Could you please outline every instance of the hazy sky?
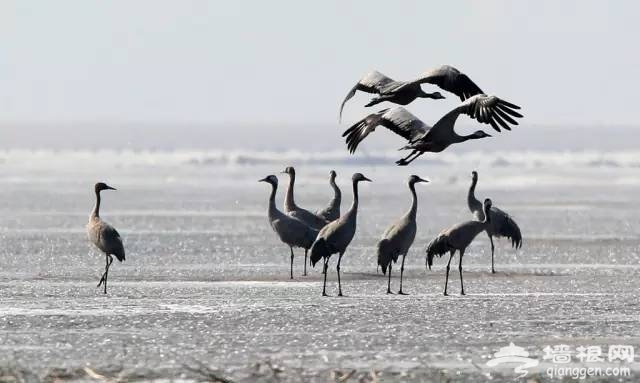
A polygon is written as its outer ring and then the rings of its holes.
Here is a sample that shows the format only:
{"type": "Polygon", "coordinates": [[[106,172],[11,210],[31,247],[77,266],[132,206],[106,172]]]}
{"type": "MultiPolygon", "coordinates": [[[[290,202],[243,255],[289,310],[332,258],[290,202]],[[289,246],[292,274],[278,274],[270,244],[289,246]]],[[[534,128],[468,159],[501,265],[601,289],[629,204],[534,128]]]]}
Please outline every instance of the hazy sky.
{"type": "MultiPolygon", "coordinates": [[[[410,79],[428,68],[445,63],[456,66],[472,77],[484,90],[522,105],[529,124],[637,124],[637,97],[640,86],[640,56],[638,48],[640,4],[633,1],[347,1],[343,0],[303,1],[186,1],[137,0],[17,1],[0,1],[0,122],[67,122],[71,121],[197,123],[335,124],[339,103],[352,85],[368,70],[375,68],[397,79],[410,79]]],[[[431,124],[459,101],[450,96],[444,101],[413,103],[410,110],[431,124]]],[[[348,104],[344,115],[349,122],[363,113],[367,96],[361,95],[348,104]]]]}

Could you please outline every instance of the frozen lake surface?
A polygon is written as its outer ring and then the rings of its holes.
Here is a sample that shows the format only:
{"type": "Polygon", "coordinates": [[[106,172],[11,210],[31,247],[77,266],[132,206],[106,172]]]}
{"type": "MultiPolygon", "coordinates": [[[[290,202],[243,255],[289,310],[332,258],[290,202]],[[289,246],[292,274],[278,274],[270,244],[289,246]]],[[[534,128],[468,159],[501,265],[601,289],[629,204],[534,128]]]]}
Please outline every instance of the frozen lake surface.
{"type": "MultiPolygon", "coordinates": [[[[528,372],[535,382],[549,380],[546,369],[561,366],[544,359],[546,346],[568,345],[573,353],[571,367],[630,368],[630,378],[604,377],[587,379],[638,381],[640,362],[607,361],[608,346],[628,345],[640,350],[640,206],[637,201],[640,176],[636,153],[558,153],[497,157],[475,153],[435,160],[425,159],[408,168],[377,165],[379,158],[357,167],[329,154],[319,159],[290,152],[277,161],[268,155],[248,156],[204,153],[104,152],[101,156],[80,152],[10,152],[0,152],[0,375],[20,375],[26,379],[140,379],[211,380],[214,373],[234,381],[514,381],[514,363],[496,368],[485,366],[497,351],[512,342],[541,363],[528,372]],[[287,179],[278,173],[287,165],[298,166],[296,201],[312,211],[325,205],[331,194],[326,175],[334,167],[343,191],[343,211],[351,204],[350,175],[359,170],[375,182],[362,186],[357,235],[342,260],[344,298],[336,297],[335,259],[330,263],[329,298],[321,298],[322,281],[319,267],[302,277],[303,253],[297,249],[293,281],[288,279],[288,250],[268,227],[265,210],[270,186],[255,181],[269,174],[277,174],[281,182],[277,200],[280,206],[287,179]],[[477,198],[491,197],[495,205],[511,213],[523,230],[524,248],[515,252],[504,239],[496,242],[496,275],[491,275],[489,240],[482,234],[468,250],[463,261],[466,296],[460,296],[457,268],[452,269],[448,298],[442,295],[446,259],[437,259],[432,271],[425,270],[424,247],[440,230],[471,217],[465,203],[472,169],[480,171],[477,198]],[[413,173],[433,181],[419,186],[418,235],[407,261],[404,285],[409,296],[386,295],[386,277],[376,273],[375,244],[385,227],[408,208],[410,200],[405,178],[413,173]],[[93,204],[92,184],[101,179],[120,190],[103,193],[103,217],[121,231],[127,251],[127,261],[112,264],[107,297],[96,287],[105,259],[87,243],[84,227],[93,204]],[[579,363],[575,348],[600,345],[605,362],[579,363]]],[[[398,280],[395,270],[391,288],[397,292],[398,280]]]]}

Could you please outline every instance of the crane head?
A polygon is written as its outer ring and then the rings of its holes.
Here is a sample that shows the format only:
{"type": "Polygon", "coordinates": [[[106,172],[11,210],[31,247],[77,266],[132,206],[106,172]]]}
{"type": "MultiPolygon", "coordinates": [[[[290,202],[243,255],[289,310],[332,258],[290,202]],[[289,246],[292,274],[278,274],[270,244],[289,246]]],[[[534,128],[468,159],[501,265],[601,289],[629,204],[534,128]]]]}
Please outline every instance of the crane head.
{"type": "Polygon", "coordinates": [[[424,92],[421,88],[419,96],[422,98],[439,99],[445,99],[445,97],[439,92],[438,91],[431,93],[424,92]]]}
{"type": "MultiPolygon", "coordinates": [[[[492,206],[492,202],[491,199],[487,198],[484,201],[484,207],[485,213],[488,213],[492,206]]],[[[490,215],[486,214],[485,214],[487,218],[490,215]]]]}
{"type": "Polygon", "coordinates": [[[285,168],[281,173],[285,174],[289,174],[291,176],[295,176],[295,169],[291,166],[289,166],[285,168]]]}
{"type": "Polygon", "coordinates": [[[473,180],[476,181],[477,181],[478,177],[478,175],[477,171],[473,170],[475,171],[472,171],[471,175],[473,180]]]}
{"type": "Polygon", "coordinates": [[[331,170],[329,174],[330,174],[330,178],[333,180],[335,180],[335,179],[337,175],[338,174],[334,171],[336,170],[331,170]]]}
{"type": "Polygon", "coordinates": [[[265,182],[269,183],[273,185],[277,185],[278,184],[278,180],[276,176],[274,175],[268,175],[268,176],[262,179],[258,180],[258,182],[265,182]]]}
{"type": "Polygon", "coordinates": [[[409,178],[408,182],[410,185],[413,184],[422,182],[427,183],[431,181],[424,179],[416,175],[411,175],[409,178]]]}
{"type": "Polygon", "coordinates": [[[479,131],[474,132],[471,136],[475,139],[485,138],[488,137],[492,137],[491,135],[481,130],[477,130],[479,131]]]}
{"type": "Polygon", "coordinates": [[[352,181],[354,182],[358,182],[363,181],[372,182],[371,180],[366,177],[361,173],[354,173],[354,175],[352,177],[352,181]]]}
{"type": "Polygon", "coordinates": [[[94,189],[95,187],[95,192],[98,193],[103,190],[118,190],[102,182],[99,182],[95,184],[94,189]]]}

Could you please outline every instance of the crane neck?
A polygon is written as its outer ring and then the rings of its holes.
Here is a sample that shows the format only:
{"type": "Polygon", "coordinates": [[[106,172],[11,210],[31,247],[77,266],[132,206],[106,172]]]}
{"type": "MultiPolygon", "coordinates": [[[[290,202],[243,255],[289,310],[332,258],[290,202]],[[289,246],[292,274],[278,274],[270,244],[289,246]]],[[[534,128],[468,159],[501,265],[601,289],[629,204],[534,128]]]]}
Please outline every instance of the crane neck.
{"type": "Polygon", "coordinates": [[[334,192],[334,201],[335,201],[339,204],[341,200],[341,191],[335,182],[335,180],[333,179],[331,179],[330,184],[334,192]]]}
{"type": "Polygon", "coordinates": [[[415,184],[413,183],[409,183],[409,188],[412,195],[412,203],[409,211],[408,214],[410,218],[414,219],[416,218],[417,210],[417,194],[415,190],[415,184]]]}
{"type": "Polygon", "coordinates": [[[294,199],[294,192],[295,174],[289,174],[289,182],[286,193],[284,202],[285,212],[288,212],[292,210],[295,210],[296,206],[294,199]]]}
{"type": "Polygon", "coordinates": [[[95,191],[96,197],[96,202],[91,214],[91,218],[99,218],[99,213],[101,201],[101,197],[99,189],[95,191]]]}
{"type": "Polygon", "coordinates": [[[469,209],[473,212],[484,210],[483,207],[482,203],[475,197],[475,190],[477,182],[477,179],[472,179],[472,181],[469,189],[467,198],[468,202],[469,209]]]}
{"type": "Polygon", "coordinates": [[[269,198],[268,213],[270,217],[274,215],[274,214],[277,210],[275,200],[276,193],[277,189],[277,185],[275,184],[271,184],[272,188],[272,190],[269,198]]]}
{"type": "Polygon", "coordinates": [[[463,136],[461,136],[456,133],[454,133],[455,135],[455,143],[460,143],[465,142],[469,140],[479,138],[475,136],[475,133],[463,136]]]}
{"type": "Polygon", "coordinates": [[[358,181],[353,181],[353,201],[350,209],[350,213],[356,214],[357,212],[358,204],[359,200],[358,193],[358,181]]]}
{"type": "Polygon", "coordinates": [[[485,225],[483,226],[487,226],[490,225],[491,221],[490,216],[490,207],[489,207],[485,205],[483,206],[484,220],[481,222],[485,225]]]}

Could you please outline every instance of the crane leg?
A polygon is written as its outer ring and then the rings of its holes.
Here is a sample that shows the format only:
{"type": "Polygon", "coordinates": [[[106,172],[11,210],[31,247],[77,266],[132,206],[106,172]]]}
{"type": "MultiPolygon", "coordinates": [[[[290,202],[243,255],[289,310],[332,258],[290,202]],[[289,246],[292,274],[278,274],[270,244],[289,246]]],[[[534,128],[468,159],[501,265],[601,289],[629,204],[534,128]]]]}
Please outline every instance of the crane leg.
{"type": "Polygon", "coordinates": [[[417,150],[414,149],[410,154],[405,157],[400,159],[401,160],[396,161],[396,164],[400,166],[406,165],[409,163],[407,162],[406,162],[409,158],[417,153],[417,150]]]}
{"type": "Polygon", "coordinates": [[[343,296],[341,288],[340,269],[341,257],[342,259],[343,253],[340,253],[339,256],[336,270],[337,270],[338,281],[339,287],[339,291],[338,296],[343,296]]]}
{"type": "Polygon", "coordinates": [[[400,166],[405,166],[411,163],[412,162],[424,153],[425,152],[419,152],[416,150],[414,150],[409,156],[400,160],[395,163],[400,166]],[[413,154],[413,158],[409,158],[412,156],[413,154]]]}
{"type": "Polygon", "coordinates": [[[403,292],[402,287],[403,276],[404,266],[406,254],[404,254],[402,260],[401,268],[400,281],[400,288],[398,294],[403,295],[408,295],[408,294],[403,292]]]}
{"type": "Polygon", "coordinates": [[[104,292],[106,295],[107,291],[107,276],[109,273],[109,267],[113,261],[113,259],[109,254],[105,254],[105,261],[104,272],[100,278],[100,281],[98,281],[98,286],[96,287],[99,287],[104,284],[104,292]],[[110,263],[109,261],[110,259],[111,261],[110,263]]]}
{"type": "Polygon", "coordinates": [[[323,270],[324,276],[323,291],[322,296],[328,296],[326,293],[326,283],[328,264],[329,260],[330,259],[326,258],[324,260],[323,270]]]}
{"type": "Polygon", "coordinates": [[[294,279],[293,276],[293,268],[294,254],[291,246],[290,249],[290,253],[291,251],[290,260],[290,279],[294,279]]]}
{"type": "Polygon", "coordinates": [[[454,255],[454,251],[451,251],[450,253],[450,257],[446,267],[446,273],[445,284],[444,295],[447,296],[447,287],[451,261],[454,255]]]}
{"type": "Polygon", "coordinates": [[[409,160],[408,160],[406,164],[408,164],[412,162],[423,154],[425,153],[423,152],[418,152],[414,157],[409,160]]]}
{"type": "Polygon", "coordinates": [[[385,101],[385,99],[381,97],[374,97],[376,98],[372,98],[369,103],[365,105],[365,107],[369,107],[375,105],[384,101],[385,101]]]}
{"type": "Polygon", "coordinates": [[[494,266],[494,243],[491,235],[489,235],[489,237],[491,245],[491,264],[492,274],[495,274],[496,272],[494,266]]]}
{"type": "Polygon", "coordinates": [[[459,253],[459,270],[461,286],[461,295],[465,295],[463,282],[462,269],[462,261],[464,253],[464,250],[460,250],[459,253]]]}
{"type": "MultiPolygon", "coordinates": [[[[99,287],[104,283],[106,271],[106,265],[105,268],[105,273],[104,271],[99,282],[97,285],[97,287],[99,287]]],[[[105,259],[107,264],[108,264],[108,255],[105,255],[105,259]]]]}
{"type": "Polygon", "coordinates": [[[381,102],[393,100],[394,97],[391,95],[380,95],[382,96],[372,98],[369,103],[364,106],[367,107],[368,107],[381,103],[381,102]]]}
{"type": "Polygon", "coordinates": [[[391,276],[392,268],[392,264],[390,261],[389,265],[388,276],[388,285],[387,294],[394,294],[391,292],[390,285],[391,276]]]}
{"type": "Polygon", "coordinates": [[[308,249],[305,249],[305,254],[304,271],[303,276],[307,276],[307,263],[308,253],[308,249]]]}
{"type": "Polygon", "coordinates": [[[107,294],[107,285],[108,271],[110,266],[113,261],[113,259],[109,254],[105,254],[105,260],[106,262],[105,271],[102,276],[97,286],[98,288],[102,285],[104,285],[104,294],[107,294]]]}
{"type": "Polygon", "coordinates": [[[106,273],[104,287],[104,292],[106,295],[107,291],[107,288],[108,272],[113,261],[113,258],[110,254],[109,256],[109,260],[106,273]]]}

